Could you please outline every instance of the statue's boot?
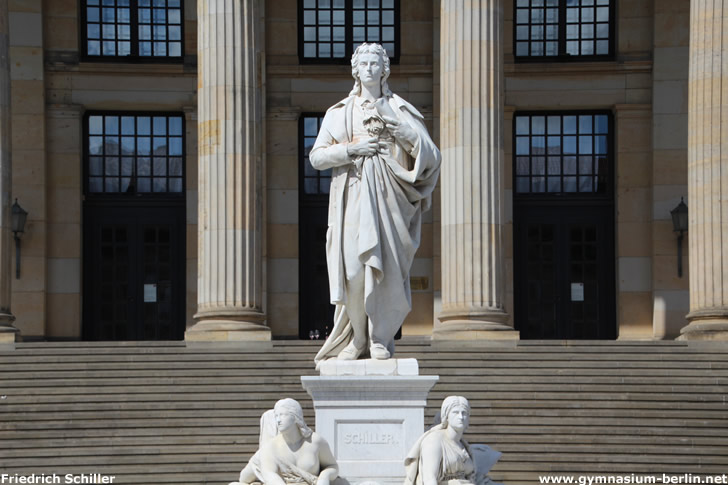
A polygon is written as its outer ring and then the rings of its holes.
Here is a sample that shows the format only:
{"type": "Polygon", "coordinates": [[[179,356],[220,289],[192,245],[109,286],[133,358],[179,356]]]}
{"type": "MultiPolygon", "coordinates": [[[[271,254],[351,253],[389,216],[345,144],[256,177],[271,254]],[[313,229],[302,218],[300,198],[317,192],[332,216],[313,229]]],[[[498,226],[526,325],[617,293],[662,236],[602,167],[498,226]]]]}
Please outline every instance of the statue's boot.
{"type": "Polygon", "coordinates": [[[390,358],[391,354],[383,344],[379,343],[373,343],[370,348],[370,355],[372,359],[385,360],[390,358]]]}
{"type": "Polygon", "coordinates": [[[337,359],[340,360],[355,360],[359,358],[364,351],[366,347],[366,345],[357,346],[355,338],[338,354],[337,359]]]}

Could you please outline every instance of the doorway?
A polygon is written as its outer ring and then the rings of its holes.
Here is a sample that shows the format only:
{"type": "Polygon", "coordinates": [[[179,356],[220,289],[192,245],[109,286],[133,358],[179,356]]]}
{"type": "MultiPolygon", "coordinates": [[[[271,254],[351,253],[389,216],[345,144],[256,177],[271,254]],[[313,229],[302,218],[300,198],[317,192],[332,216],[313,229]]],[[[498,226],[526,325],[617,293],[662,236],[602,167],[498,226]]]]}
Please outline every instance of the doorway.
{"type": "Polygon", "coordinates": [[[184,270],[185,224],[183,207],[132,207],[86,206],[84,218],[84,340],[182,340],[184,331],[184,305],[185,285],[184,270]]]}
{"type": "Polygon", "coordinates": [[[516,212],[514,228],[515,314],[516,327],[524,339],[615,339],[615,335],[614,232],[612,208],[608,206],[578,207],[555,205],[547,206],[520,207],[516,212]]]}
{"type": "Polygon", "coordinates": [[[513,223],[514,273],[514,324],[523,339],[616,339],[616,310],[614,189],[613,122],[611,113],[603,111],[517,113],[514,117],[513,176],[514,196],[513,223]]]}
{"type": "Polygon", "coordinates": [[[83,276],[83,337],[87,340],[182,340],[185,326],[185,242],[186,238],[185,197],[185,136],[184,117],[181,113],[143,112],[87,112],[84,118],[83,276]]]}

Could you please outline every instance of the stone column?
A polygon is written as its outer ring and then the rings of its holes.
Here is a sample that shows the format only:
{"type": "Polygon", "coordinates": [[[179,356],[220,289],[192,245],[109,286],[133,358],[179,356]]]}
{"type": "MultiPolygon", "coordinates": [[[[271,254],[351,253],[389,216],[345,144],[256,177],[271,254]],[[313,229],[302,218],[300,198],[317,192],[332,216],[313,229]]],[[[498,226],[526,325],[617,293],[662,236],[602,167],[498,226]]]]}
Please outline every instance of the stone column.
{"type": "Polygon", "coordinates": [[[19,335],[17,329],[11,324],[15,319],[10,309],[11,301],[11,283],[14,272],[13,264],[14,248],[11,230],[11,185],[12,181],[11,160],[11,116],[10,107],[11,93],[9,51],[9,41],[8,0],[0,0],[0,344],[14,342],[19,335]]]}
{"type": "Polygon", "coordinates": [[[198,77],[199,194],[198,235],[198,310],[195,318],[198,323],[186,332],[186,341],[270,340],[270,330],[265,324],[263,284],[263,198],[262,174],[263,166],[264,41],[262,0],[198,0],[198,77]]]}
{"type": "Polygon", "coordinates": [[[728,96],[728,0],[691,0],[690,27],[690,52],[688,122],[688,177],[690,300],[689,324],[681,330],[680,340],[728,340],[728,105],[726,100],[728,96]]]}
{"type": "Polygon", "coordinates": [[[441,87],[440,136],[443,159],[441,181],[442,207],[442,311],[432,337],[446,339],[518,339],[518,334],[509,324],[509,316],[505,310],[504,256],[502,238],[504,214],[503,171],[504,74],[503,69],[503,6],[501,0],[441,0],[441,87]]]}

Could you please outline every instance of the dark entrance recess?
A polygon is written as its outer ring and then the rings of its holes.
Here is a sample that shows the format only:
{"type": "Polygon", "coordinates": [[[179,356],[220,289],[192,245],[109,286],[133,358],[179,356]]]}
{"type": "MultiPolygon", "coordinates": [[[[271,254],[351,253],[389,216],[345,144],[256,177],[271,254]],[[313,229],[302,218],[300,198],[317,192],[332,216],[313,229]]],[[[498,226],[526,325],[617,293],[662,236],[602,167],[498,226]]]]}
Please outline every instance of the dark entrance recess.
{"type": "Polygon", "coordinates": [[[518,207],[515,217],[518,222],[514,225],[516,290],[514,307],[516,326],[524,339],[611,339],[615,338],[615,307],[613,229],[612,207],[572,207],[556,205],[536,207],[518,207]]]}
{"type": "Polygon", "coordinates": [[[299,126],[299,253],[300,257],[299,278],[299,339],[325,339],[333,324],[334,306],[330,304],[326,254],[326,237],[328,226],[328,213],[329,191],[331,179],[331,170],[320,171],[313,169],[309,161],[308,155],[314,143],[324,114],[316,113],[302,114],[299,126]]]}
{"type": "Polygon", "coordinates": [[[83,337],[87,340],[182,340],[185,326],[185,249],[186,231],[184,177],[184,116],[178,113],[88,112],[84,118],[83,290],[83,337]]]}
{"type": "Polygon", "coordinates": [[[514,120],[514,325],[524,339],[616,339],[616,310],[613,189],[612,118],[608,112],[517,113],[514,120]]]}
{"type": "Polygon", "coordinates": [[[178,340],[183,338],[184,326],[184,239],[184,209],[177,207],[130,207],[86,206],[84,217],[84,339],[89,340],[178,340]]]}

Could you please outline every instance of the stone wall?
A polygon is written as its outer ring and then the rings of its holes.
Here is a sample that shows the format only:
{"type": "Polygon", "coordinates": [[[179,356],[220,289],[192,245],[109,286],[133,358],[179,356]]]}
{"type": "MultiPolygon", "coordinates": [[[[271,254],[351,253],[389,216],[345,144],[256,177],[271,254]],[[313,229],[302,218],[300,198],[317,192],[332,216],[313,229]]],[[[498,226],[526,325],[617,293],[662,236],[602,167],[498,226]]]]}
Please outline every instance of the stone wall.
{"type": "MultiPolygon", "coordinates": [[[[187,159],[186,324],[192,326],[197,300],[197,48],[196,1],[185,1],[185,64],[79,63],[79,2],[72,0],[9,1],[13,142],[13,195],[30,214],[22,242],[22,278],[13,281],[12,310],[24,337],[79,338],[81,334],[82,278],[82,119],[87,110],[160,110],[186,113],[187,159]]],[[[687,110],[688,2],[684,0],[619,0],[617,7],[617,55],[615,61],[578,63],[515,63],[513,56],[513,0],[504,0],[505,132],[504,148],[506,311],[513,315],[512,115],[520,110],[608,109],[614,113],[616,168],[615,202],[618,336],[623,339],[674,338],[684,324],[688,306],[688,260],[683,258],[683,278],[676,277],[676,244],[669,212],[687,192],[687,110]]],[[[352,82],[349,65],[299,65],[297,0],[265,0],[266,70],[264,83],[266,98],[264,198],[265,312],[274,337],[296,337],[299,325],[298,240],[298,120],[302,112],[322,112],[349,92],[352,82]]],[[[435,141],[439,144],[439,0],[401,0],[401,61],[392,67],[390,87],[422,111],[435,141]]],[[[422,242],[412,269],[412,276],[427,278],[427,287],[413,292],[413,310],[403,326],[405,335],[430,335],[440,306],[440,192],[437,188],[422,228],[422,242]]]]}
{"type": "MultiPolygon", "coordinates": [[[[9,5],[11,85],[12,162],[13,166],[12,195],[29,214],[21,243],[21,279],[15,279],[15,263],[13,258],[13,272],[11,308],[17,319],[15,324],[23,336],[41,336],[45,334],[48,311],[47,304],[53,300],[50,293],[59,289],[56,285],[50,285],[49,276],[57,270],[57,261],[49,259],[57,256],[48,253],[49,224],[57,191],[48,191],[47,187],[53,183],[46,167],[46,150],[47,144],[44,60],[43,45],[43,2],[37,0],[20,2],[12,0],[9,5]]],[[[73,207],[68,207],[69,212],[73,212],[73,207]]]]}

